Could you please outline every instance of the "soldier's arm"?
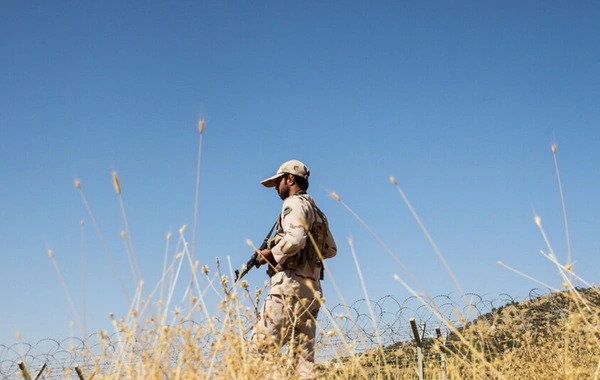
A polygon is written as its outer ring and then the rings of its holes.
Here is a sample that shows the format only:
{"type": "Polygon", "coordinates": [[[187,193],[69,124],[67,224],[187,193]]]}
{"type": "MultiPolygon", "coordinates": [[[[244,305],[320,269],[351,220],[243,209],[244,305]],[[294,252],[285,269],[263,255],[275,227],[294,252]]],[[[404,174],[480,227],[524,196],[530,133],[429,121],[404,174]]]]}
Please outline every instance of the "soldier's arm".
{"type": "Polygon", "coordinates": [[[277,263],[283,263],[287,258],[296,254],[306,245],[307,235],[304,225],[308,222],[308,209],[305,204],[296,197],[290,197],[284,201],[282,215],[282,227],[284,234],[281,240],[271,249],[273,257],[277,263]]]}

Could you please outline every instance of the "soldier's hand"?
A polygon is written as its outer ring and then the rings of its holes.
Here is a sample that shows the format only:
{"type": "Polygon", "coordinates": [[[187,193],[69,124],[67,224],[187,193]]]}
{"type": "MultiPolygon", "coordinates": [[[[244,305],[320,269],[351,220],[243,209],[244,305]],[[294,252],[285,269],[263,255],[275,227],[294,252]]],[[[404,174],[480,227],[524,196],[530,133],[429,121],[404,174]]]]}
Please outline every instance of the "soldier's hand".
{"type": "Polygon", "coordinates": [[[271,250],[267,249],[260,251],[257,248],[254,253],[260,257],[256,266],[258,268],[263,265],[273,260],[273,256],[271,250]]]}

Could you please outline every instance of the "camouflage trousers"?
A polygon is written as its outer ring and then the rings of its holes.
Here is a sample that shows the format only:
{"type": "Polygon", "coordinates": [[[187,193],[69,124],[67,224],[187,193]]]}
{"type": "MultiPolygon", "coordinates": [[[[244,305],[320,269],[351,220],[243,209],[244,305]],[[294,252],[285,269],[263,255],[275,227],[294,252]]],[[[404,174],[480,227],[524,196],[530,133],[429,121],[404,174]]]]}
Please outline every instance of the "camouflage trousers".
{"type": "Polygon", "coordinates": [[[263,368],[267,369],[273,375],[272,379],[316,379],[314,364],[316,328],[316,321],[320,305],[316,299],[300,298],[291,296],[273,295],[269,294],[266,298],[260,315],[251,338],[251,356],[260,357],[263,368]],[[281,356],[282,347],[287,344],[287,356],[281,356]]]}

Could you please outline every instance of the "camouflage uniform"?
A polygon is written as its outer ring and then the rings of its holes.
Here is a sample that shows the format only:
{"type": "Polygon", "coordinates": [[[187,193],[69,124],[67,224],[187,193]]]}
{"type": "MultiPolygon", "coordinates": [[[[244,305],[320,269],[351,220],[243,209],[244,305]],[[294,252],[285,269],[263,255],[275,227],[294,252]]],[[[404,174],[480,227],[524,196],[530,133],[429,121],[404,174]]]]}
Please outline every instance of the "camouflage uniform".
{"type": "MultiPolygon", "coordinates": [[[[276,266],[270,270],[270,288],[251,338],[254,353],[263,353],[276,351],[285,344],[289,344],[296,362],[296,371],[301,379],[315,379],[314,364],[314,348],[316,332],[316,321],[320,306],[322,269],[321,257],[325,259],[334,257],[337,251],[335,242],[329,229],[326,218],[315,205],[312,197],[302,190],[284,200],[281,213],[277,225],[277,234],[273,241],[274,245],[271,249],[276,266]],[[306,259],[308,250],[315,245],[319,247],[319,258],[306,259]],[[313,227],[317,225],[326,227],[323,234],[316,234],[313,227]]],[[[264,356],[265,365],[269,364],[269,358],[264,356]]],[[[274,379],[283,375],[274,373],[274,379]]],[[[307,178],[309,170],[304,167],[307,178]]],[[[296,164],[300,161],[289,161],[296,164]]],[[[296,174],[294,171],[285,173],[296,174]]]]}

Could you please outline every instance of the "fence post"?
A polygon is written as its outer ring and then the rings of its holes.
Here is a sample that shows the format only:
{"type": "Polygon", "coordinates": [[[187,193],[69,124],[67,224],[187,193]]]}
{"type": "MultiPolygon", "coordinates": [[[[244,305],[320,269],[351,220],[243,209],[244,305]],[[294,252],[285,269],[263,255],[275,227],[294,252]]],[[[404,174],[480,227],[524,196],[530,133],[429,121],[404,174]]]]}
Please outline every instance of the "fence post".
{"type": "MultiPolygon", "coordinates": [[[[418,370],[419,380],[424,380],[423,355],[422,348],[423,348],[423,344],[421,336],[417,328],[414,318],[410,318],[410,323],[417,347],[418,370]]],[[[421,325],[424,333],[425,327],[425,322],[422,322],[421,325]]]]}
{"type": "Polygon", "coordinates": [[[79,380],[85,380],[85,378],[83,372],[83,371],[79,365],[75,365],[75,370],[78,376],[79,380]]]}
{"type": "Polygon", "coordinates": [[[45,369],[47,365],[45,362],[39,370],[37,374],[34,379],[34,380],[38,380],[43,373],[43,372],[45,369]]]}
{"type": "MultiPolygon", "coordinates": [[[[25,380],[32,380],[27,370],[24,362],[19,360],[18,365],[22,373],[25,380]]],[[[38,372],[34,379],[34,380],[38,380],[43,373],[47,365],[48,364],[44,363],[38,372]]]]}
{"type": "Polygon", "coordinates": [[[19,367],[25,379],[26,380],[31,380],[31,378],[29,374],[23,361],[19,361],[18,364],[19,367]]]}
{"type": "Polygon", "coordinates": [[[445,339],[441,334],[441,330],[439,326],[435,326],[437,327],[435,329],[438,342],[440,345],[440,364],[442,372],[442,380],[446,380],[447,377],[446,372],[445,351],[445,343],[446,343],[445,339]]]}

